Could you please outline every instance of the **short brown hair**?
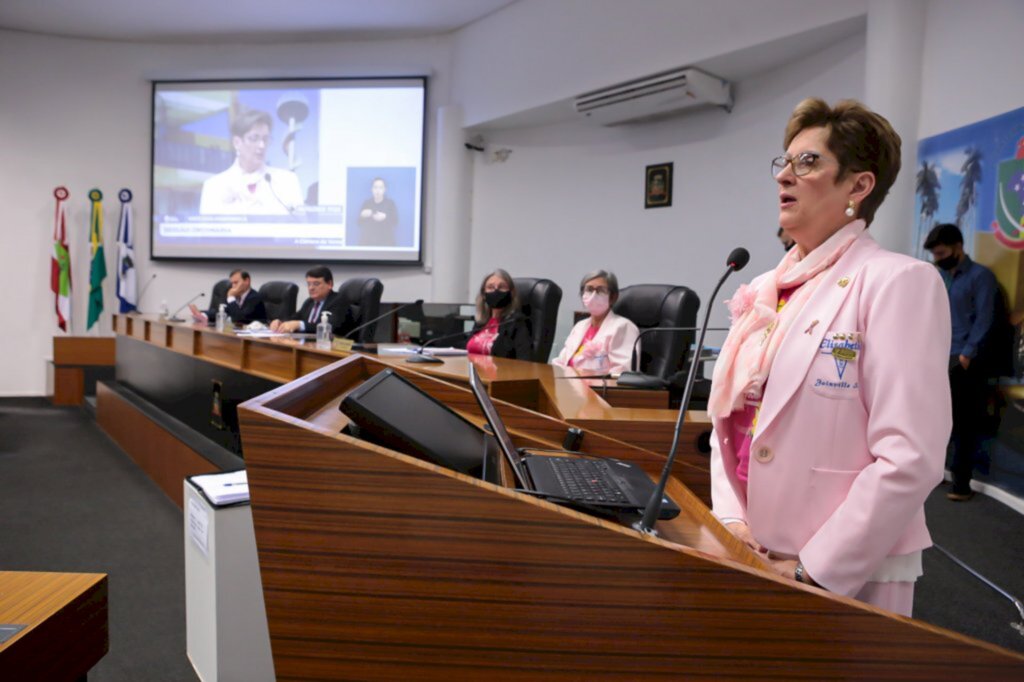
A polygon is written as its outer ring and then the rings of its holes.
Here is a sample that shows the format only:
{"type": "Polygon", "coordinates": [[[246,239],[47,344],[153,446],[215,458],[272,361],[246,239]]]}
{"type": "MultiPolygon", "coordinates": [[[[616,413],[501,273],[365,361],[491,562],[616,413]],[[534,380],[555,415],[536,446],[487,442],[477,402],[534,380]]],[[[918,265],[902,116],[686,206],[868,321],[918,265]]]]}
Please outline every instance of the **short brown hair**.
{"type": "Polygon", "coordinates": [[[901,138],[886,119],[855,100],[842,100],[831,107],[821,98],[808,98],[799,103],[792,113],[785,130],[784,149],[788,148],[794,138],[805,129],[823,127],[828,133],[827,146],[839,163],[838,182],[851,173],[870,171],[875,175],[875,187],[857,209],[858,216],[870,225],[878,208],[888,193],[899,172],[901,164],[901,138]]]}
{"type": "Polygon", "coordinates": [[[271,130],[273,126],[273,121],[269,114],[263,111],[254,109],[248,109],[240,112],[231,123],[231,133],[233,137],[243,137],[258,124],[264,124],[271,130]]]}

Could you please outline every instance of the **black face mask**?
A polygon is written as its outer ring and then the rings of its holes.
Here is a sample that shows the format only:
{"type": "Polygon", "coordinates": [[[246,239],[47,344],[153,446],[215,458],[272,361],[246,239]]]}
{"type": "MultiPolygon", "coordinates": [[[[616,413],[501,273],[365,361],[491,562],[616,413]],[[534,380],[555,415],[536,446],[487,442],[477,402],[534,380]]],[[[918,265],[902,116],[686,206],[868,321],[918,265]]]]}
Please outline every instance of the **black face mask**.
{"type": "Polygon", "coordinates": [[[512,296],[510,291],[495,290],[490,292],[485,292],[485,300],[488,306],[492,309],[502,309],[508,305],[511,301],[512,296]]]}
{"type": "Polygon", "coordinates": [[[957,265],[959,260],[957,255],[953,254],[944,258],[934,261],[935,266],[947,271],[954,269],[957,265]]]}

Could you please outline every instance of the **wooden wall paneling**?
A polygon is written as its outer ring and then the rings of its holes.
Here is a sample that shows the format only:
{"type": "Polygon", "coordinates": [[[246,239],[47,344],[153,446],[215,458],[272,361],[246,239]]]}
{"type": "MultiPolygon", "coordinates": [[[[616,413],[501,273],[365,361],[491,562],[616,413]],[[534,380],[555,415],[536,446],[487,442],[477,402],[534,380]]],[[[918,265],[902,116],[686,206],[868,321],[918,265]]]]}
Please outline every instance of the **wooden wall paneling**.
{"type": "Polygon", "coordinates": [[[218,467],[212,464],[103,384],[98,384],[97,389],[97,423],[136,463],[179,508],[183,503],[182,479],[187,476],[219,471],[218,467]]]}

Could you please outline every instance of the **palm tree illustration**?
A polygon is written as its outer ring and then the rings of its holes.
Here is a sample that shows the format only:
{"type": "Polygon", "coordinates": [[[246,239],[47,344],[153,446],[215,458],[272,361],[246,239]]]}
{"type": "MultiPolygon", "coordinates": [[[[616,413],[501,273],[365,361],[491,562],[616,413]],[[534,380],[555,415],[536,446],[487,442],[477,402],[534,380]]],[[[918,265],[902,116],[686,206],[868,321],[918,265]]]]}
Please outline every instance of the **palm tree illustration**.
{"type": "Polygon", "coordinates": [[[962,175],[960,184],[961,192],[956,211],[956,221],[964,232],[973,232],[975,225],[975,217],[977,198],[977,188],[982,179],[982,155],[979,149],[971,147],[966,150],[966,157],[961,168],[962,175]]]}
{"type": "Polygon", "coordinates": [[[939,207],[939,192],[941,188],[936,165],[924,161],[916,177],[916,192],[921,200],[921,209],[920,213],[922,232],[926,234],[932,227],[934,223],[934,217],[939,207]]]}

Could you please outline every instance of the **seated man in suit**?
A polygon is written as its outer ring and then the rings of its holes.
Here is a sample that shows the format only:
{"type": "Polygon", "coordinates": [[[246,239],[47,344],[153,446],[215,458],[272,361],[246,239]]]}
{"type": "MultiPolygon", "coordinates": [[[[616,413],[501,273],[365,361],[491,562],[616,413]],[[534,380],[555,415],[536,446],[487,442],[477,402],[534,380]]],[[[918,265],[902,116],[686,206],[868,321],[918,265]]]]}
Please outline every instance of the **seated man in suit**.
{"type": "Polygon", "coordinates": [[[323,312],[329,312],[334,336],[343,336],[356,326],[352,313],[338,294],[333,289],[333,274],[328,267],[320,265],[312,267],[306,274],[306,281],[309,297],[290,320],[273,320],[270,324],[270,330],[291,333],[314,333],[323,312]]]}
{"type": "MultiPolygon", "coordinates": [[[[251,280],[248,272],[241,269],[235,269],[230,273],[229,278],[231,285],[227,293],[226,306],[225,310],[233,324],[247,324],[254,321],[263,321],[267,320],[267,314],[261,295],[251,287],[251,280]]],[[[194,320],[199,323],[206,323],[216,318],[217,308],[212,308],[205,312],[199,310],[193,303],[189,307],[194,320]]]]}

